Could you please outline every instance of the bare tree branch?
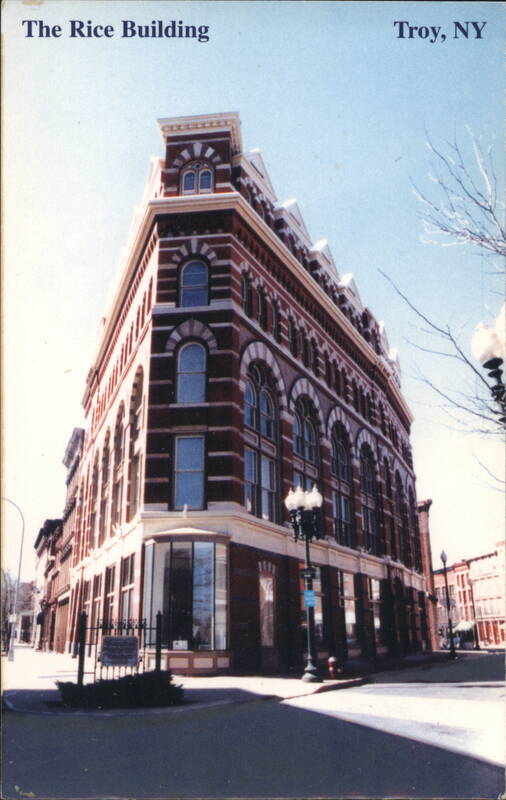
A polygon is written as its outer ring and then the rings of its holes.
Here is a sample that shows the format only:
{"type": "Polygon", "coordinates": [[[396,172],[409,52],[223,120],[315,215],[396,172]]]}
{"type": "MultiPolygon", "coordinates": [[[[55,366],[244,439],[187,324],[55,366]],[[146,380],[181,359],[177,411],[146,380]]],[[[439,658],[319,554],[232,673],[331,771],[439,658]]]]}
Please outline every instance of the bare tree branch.
{"type": "Polygon", "coordinates": [[[506,257],[506,228],[504,222],[505,203],[498,199],[496,178],[490,146],[485,154],[470,127],[465,127],[470,137],[472,154],[467,161],[455,135],[453,142],[446,141],[443,148],[436,147],[426,131],[426,144],[434,159],[433,174],[429,173],[429,180],[436,187],[434,196],[430,196],[412,183],[414,192],[422,207],[421,214],[423,231],[430,239],[421,238],[423,242],[445,246],[472,244],[488,254],[506,257]]]}

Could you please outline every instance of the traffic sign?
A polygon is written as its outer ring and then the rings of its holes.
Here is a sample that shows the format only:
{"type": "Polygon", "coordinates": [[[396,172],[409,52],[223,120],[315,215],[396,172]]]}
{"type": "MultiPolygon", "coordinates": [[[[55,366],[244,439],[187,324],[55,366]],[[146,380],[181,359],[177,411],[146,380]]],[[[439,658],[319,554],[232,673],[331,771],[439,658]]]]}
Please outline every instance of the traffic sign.
{"type": "Polygon", "coordinates": [[[315,607],[316,603],[316,598],[314,590],[305,590],[304,593],[304,603],[305,607],[309,608],[311,607],[315,607]]]}

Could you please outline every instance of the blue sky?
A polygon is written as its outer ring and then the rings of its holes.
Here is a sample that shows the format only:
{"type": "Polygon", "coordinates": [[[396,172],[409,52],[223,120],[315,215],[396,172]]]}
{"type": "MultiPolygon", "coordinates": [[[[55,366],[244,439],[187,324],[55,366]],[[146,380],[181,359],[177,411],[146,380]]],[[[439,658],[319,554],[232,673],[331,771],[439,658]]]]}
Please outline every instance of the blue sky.
{"type": "MultiPolygon", "coordinates": [[[[260,147],[279,200],[296,197],[313,240],[327,238],[340,274],[353,272],[363,301],[386,326],[391,345],[399,349],[405,394],[416,417],[413,433],[419,498],[432,497],[433,548],[437,554],[444,545],[451,560],[486,552],[503,536],[503,502],[476,459],[497,472],[502,459],[500,445],[457,433],[439,407],[439,400],[415,378],[421,371],[442,387],[458,380],[449,362],[441,363],[411,347],[406,339],[421,339],[417,321],[381,274],[382,269],[434,320],[451,324],[467,348],[472,331],[479,320],[490,321],[500,308],[500,285],[491,274],[492,264],[468,247],[442,248],[421,243],[419,209],[410,181],[428,190],[429,154],[425,145],[426,131],[438,142],[455,136],[467,147],[466,125],[494,147],[497,173],[502,176],[503,5],[498,3],[278,2],[88,2],[6,0],[4,7],[4,494],[22,506],[27,522],[27,571],[34,539],[45,517],[59,517],[63,508],[65,471],[60,462],[73,427],[82,423],[80,401],[99,326],[136,203],[140,202],[150,156],[164,152],[156,118],[221,111],[239,111],[245,149],[260,147]],[[120,38],[120,23],[127,18],[143,25],[157,19],[209,26],[210,41],[120,38]],[[68,39],[71,18],[113,25],[117,34],[111,39],[68,39]],[[445,42],[397,38],[394,20],[439,27],[448,34],[445,42]],[[39,19],[62,26],[62,38],[26,38],[22,19],[39,19]],[[453,22],[486,21],[482,40],[453,39],[453,22]]],[[[19,524],[12,510],[7,513],[5,560],[15,566],[19,524]]]]}

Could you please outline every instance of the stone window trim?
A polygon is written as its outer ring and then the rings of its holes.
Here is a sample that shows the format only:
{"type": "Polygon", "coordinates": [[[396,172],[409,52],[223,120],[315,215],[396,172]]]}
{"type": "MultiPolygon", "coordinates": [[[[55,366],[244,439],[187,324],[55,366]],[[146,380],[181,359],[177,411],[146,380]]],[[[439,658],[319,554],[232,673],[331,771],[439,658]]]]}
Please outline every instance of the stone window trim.
{"type": "Polygon", "coordinates": [[[201,341],[206,345],[209,353],[214,355],[218,350],[218,346],[216,338],[211,329],[201,321],[194,318],[190,318],[174,328],[167,340],[165,347],[165,355],[174,356],[176,350],[185,339],[193,339],[201,341]]]}

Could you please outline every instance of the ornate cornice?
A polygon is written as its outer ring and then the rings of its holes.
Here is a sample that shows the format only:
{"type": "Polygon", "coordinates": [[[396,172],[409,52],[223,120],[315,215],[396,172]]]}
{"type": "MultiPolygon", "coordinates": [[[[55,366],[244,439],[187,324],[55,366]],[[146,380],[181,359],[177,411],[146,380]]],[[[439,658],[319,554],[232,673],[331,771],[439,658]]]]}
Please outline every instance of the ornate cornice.
{"type": "Polygon", "coordinates": [[[239,116],[237,112],[231,112],[229,113],[220,113],[205,115],[195,115],[183,117],[175,117],[158,119],[158,123],[164,138],[173,135],[208,130],[213,132],[222,130],[231,132],[231,138],[233,155],[242,151],[242,146],[239,116]]]}

